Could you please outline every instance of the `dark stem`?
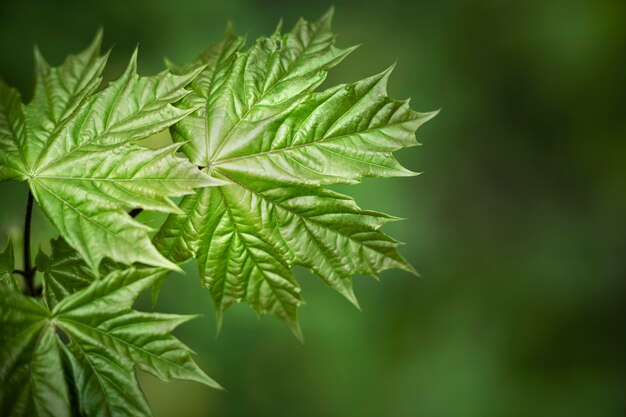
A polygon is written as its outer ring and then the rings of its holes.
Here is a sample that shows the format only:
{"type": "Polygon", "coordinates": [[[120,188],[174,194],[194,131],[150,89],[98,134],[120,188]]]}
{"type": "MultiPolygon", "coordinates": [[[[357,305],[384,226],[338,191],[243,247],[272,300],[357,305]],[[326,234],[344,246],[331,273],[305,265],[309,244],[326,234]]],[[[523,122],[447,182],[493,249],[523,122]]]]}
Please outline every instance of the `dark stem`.
{"type": "Polygon", "coordinates": [[[34,281],[36,270],[32,267],[31,260],[31,225],[33,206],[33,193],[29,190],[25,219],[24,234],[24,277],[28,294],[35,297],[37,292],[36,290],[34,281]]]}

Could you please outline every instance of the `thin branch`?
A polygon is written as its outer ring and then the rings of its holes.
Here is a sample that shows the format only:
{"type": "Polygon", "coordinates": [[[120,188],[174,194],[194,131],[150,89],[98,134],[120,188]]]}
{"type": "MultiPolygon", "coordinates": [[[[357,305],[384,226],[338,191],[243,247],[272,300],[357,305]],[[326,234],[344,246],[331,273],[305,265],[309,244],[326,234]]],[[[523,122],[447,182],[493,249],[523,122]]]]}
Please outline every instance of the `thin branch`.
{"type": "Polygon", "coordinates": [[[34,281],[36,270],[32,267],[31,260],[31,229],[33,206],[34,201],[32,192],[29,190],[28,198],[25,217],[24,234],[24,248],[23,252],[24,256],[24,277],[27,291],[29,295],[36,296],[37,292],[34,281]]]}

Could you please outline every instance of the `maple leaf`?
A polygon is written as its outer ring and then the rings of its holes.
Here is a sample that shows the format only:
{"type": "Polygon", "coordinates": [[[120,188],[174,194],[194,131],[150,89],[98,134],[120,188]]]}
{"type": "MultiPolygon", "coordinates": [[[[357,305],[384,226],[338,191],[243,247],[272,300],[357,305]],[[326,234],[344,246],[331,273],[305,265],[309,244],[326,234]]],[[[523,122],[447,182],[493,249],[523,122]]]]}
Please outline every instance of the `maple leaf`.
{"type": "Polygon", "coordinates": [[[117,271],[62,299],[51,310],[35,299],[24,295],[7,286],[0,286],[0,386],[0,415],[22,417],[70,417],[75,409],[85,416],[151,416],[152,412],[139,386],[135,371],[137,367],[165,381],[175,378],[194,381],[216,388],[221,388],[195,364],[188,348],[171,335],[171,331],[194,316],[138,312],[131,307],[139,295],[167,273],[165,269],[141,267],[117,271]]]}
{"type": "Polygon", "coordinates": [[[108,54],[100,55],[101,33],[83,53],[70,57],[59,67],[55,68],[48,65],[37,50],[35,55],[37,77],[34,98],[29,104],[23,104],[19,92],[0,80],[0,181],[9,180],[27,181],[37,203],[71,246],[76,249],[95,272],[104,257],[126,264],[137,262],[174,269],[178,268],[154,248],[148,234],[150,229],[128,216],[126,210],[136,208],[177,213],[178,209],[169,197],[189,195],[194,188],[215,185],[220,182],[198,170],[185,159],[175,155],[180,145],[173,145],[154,150],[138,146],[135,142],[165,129],[196,109],[177,109],[171,105],[189,93],[183,88],[197,76],[202,67],[176,76],[166,71],[154,76],[141,77],[136,74],[136,50],[120,78],[99,89],[108,54]]]}
{"type": "Polygon", "coordinates": [[[182,200],[180,207],[184,214],[171,214],[155,238],[155,244],[164,255],[177,263],[192,257],[197,258],[203,284],[210,289],[215,302],[220,324],[223,311],[235,302],[246,301],[260,314],[272,314],[285,321],[294,333],[300,337],[296,308],[302,303],[300,288],[290,269],[295,265],[303,265],[317,274],[327,283],[357,305],[352,286],[352,276],[356,274],[375,276],[389,268],[413,269],[397,250],[398,242],[378,230],[386,223],[398,219],[381,213],[360,209],[350,197],[325,189],[322,185],[358,183],[363,177],[414,176],[393,157],[394,150],[417,145],[414,131],[436,113],[415,113],[406,101],[397,101],[387,97],[386,86],[391,70],[357,82],[315,91],[326,78],[328,70],[343,60],[354,48],[338,49],[330,27],[332,11],[313,24],[300,20],[289,34],[281,34],[279,30],[270,37],[258,39],[248,50],[243,50],[244,42],[229,29],[223,41],[210,47],[193,63],[180,70],[203,64],[207,67],[190,85],[191,92],[176,105],[185,110],[198,109],[171,127],[174,141],[183,143],[182,151],[208,174],[230,184],[200,190],[182,200]]]}

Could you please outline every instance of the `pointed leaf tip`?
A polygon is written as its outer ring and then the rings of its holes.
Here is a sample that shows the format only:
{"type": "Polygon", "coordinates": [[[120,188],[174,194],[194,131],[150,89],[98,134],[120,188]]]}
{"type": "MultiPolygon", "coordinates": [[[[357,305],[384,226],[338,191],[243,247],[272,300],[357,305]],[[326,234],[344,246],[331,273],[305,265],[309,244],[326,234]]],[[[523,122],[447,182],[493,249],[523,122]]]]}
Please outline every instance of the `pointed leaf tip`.
{"type": "Polygon", "coordinates": [[[134,49],[132,53],[128,63],[126,69],[124,70],[123,77],[128,77],[132,76],[137,75],[138,59],[138,53],[139,45],[137,44],[134,49]]]}
{"type": "Polygon", "coordinates": [[[36,71],[41,74],[42,73],[46,71],[51,67],[43,55],[40,48],[38,44],[34,44],[33,47],[33,56],[34,58],[36,71]]]}
{"type": "Polygon", "coordinates": [[[284,23],[282,17],[278,22],[275,28],[272,36],[280,36],[282,31],[283,23],[284,23]]]}
{"type": "Polygon", "coordinates": [[[344,296],[351,304],[359,310],[361,311],[361,307],[353,288],[352,281],[350,280],[347,285],[345,285],[339,290],[340,294],[344,296]]]}
{"type": "Polygon", "coordinates": [[[298,319],[296,318],[295,317],[293,321],[287,322],[287,325],[289,329],[296,339],[303,345],[305,344],[305,341],[303,333],[298,319]]]}
{"type": "Polygon", "coordinates": [[[221,333],[222,329],[223,321],[223,315],[224,313],[222,308],[216,306],[215,312],[216,328],[216,339],[218,338],[221,333]]]}
{"type": "Polygon", "coordinates": [[[103,27],[99,26],[97,30],[91,43],[87,49],[92,51],[97,54],[101,53],[100,52],[101,47],[103,38],[103,27]]]}
{"type": "Polygon", "coordinates": [[[230,19],[228,19],[226,25],[225,31],[224,32],[224,36],[227,37],[235,34],[234,28],[234,24],[232,20],[230,19]]]}
{"type": "Polygon", "coordinates": [[[323,22],[327,22],[330,29],[330,25],[334,17],[335,11],[335,6],[331,5],[326,12],[322,15],[318,21],[318,22],[322,23],[323,22]]]}

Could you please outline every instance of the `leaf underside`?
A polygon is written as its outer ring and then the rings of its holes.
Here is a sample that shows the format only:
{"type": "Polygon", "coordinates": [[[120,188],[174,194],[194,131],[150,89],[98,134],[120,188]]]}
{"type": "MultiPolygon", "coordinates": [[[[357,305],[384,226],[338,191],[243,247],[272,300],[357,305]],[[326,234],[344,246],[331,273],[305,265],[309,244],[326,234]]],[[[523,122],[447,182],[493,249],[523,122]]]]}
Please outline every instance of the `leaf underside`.
{"type": "Polygon", "coordinates": [[[330,69],[342,61],[355,48],[337,49],[330,25],[332,11],[313,24],[302,20],[287,34],[281,34],[279,29],[270,37],[258,39],[249,49],[244,49],[244,41],[229,29],[221,42],[211,46],[192,64],[174,69],[180,73],[201,65],[207,66],[189,86],[190,92],[176,106],[182,110],[193,111],[171,128],[172,137],[191,161],[213,177],[229,183],[221,186],[201,189],[183,199],[179,208],[184,212],[170,215],[154,240],[158,249],[174,263],[196,258],[203,284],[210,290],[216,305],[219,324],[225,308],[244,300],[260,314],[272,314],[283,320],[298,336],[297,307],[303,303],[299,286],[291,272],[293,265],[303,265],[319,275],[326,283],[357,304],[352,287],[352,275],[359,274],[374,276],[389,268],[413,269],[397,250],[398,242],[378,230],[381,226],[397,219],[386,214],[360,209],[351,198],[325,189],[324,185],[357,183],[364,177],[410,176],[415,174],[401,166],[393,156],[394,150],[417,145],[415,130],[435,114],[412,112],[408,102],[389,99],[386,88],[391,69],[361,81],[317,91],[330,69]]]}

